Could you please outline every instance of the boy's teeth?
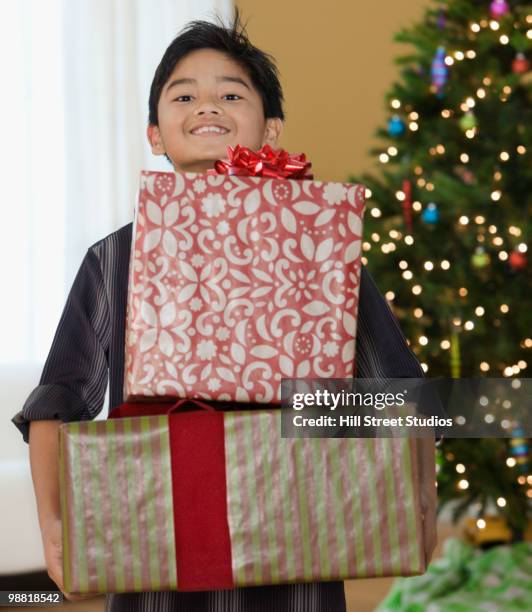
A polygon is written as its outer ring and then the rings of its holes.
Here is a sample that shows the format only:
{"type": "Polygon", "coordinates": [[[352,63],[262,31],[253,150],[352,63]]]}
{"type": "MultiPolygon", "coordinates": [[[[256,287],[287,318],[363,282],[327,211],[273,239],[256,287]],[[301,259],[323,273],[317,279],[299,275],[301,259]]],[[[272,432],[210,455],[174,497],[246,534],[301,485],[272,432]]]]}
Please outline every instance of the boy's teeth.
{"type": "Polygon", "coordinates": [[[227,132],[229,130],[215,126],[206,126],[194,130],[192,133],[195,134],[199,134],[207,132],[213,132],[222,134],[227,132]]]}

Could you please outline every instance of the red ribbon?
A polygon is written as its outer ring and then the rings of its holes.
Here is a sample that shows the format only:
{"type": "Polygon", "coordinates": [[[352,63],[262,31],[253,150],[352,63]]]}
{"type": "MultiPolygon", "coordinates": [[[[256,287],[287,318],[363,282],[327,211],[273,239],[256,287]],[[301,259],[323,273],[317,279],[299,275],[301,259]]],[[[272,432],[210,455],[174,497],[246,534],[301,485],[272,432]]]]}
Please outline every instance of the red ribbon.
{"type": "Polygon", "coordinates": [[[306,154],[290,154],[282,149],[273,150],[267,143],[258,151],[253,151],[249,148],[238,145],[234,147],[228,146],[228,158],[223,160],[216,160],[214,169],[207,170],[207,174],[219,174],[264,177],[284,179],[313,179],[313,175],[309,171],[312,164],[306,158],[306,154]]]}

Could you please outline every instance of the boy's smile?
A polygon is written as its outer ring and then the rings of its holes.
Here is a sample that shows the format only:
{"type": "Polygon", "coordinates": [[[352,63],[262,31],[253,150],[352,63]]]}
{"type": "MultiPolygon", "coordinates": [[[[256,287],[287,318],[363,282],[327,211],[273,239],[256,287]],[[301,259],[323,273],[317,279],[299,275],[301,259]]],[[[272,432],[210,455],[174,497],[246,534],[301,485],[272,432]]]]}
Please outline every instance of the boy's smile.
{"type": "Polygon", "coordinates": [[[246,72],[240,65],[222,52],[212,49],[200,49],[190,53],[177,64],[162,90],[158,106],[159,126],[149,125],[147,133],[154,155],[168,154],[176,171],[202,172],[213,167],[214,161],[227,157],[227,145],[239,144],[257,151],[265,142],[275,147],[282,128],[282,121],[278,118],[265,119],[262,100],[246,72]]]}
{"type": "Polygon", "coordinates": [[[223,127],[217,125],[211,124],[203,124],[191,131],[192,134],[200,136],[223,135],[230,132],[229,130],[223,127]]]}

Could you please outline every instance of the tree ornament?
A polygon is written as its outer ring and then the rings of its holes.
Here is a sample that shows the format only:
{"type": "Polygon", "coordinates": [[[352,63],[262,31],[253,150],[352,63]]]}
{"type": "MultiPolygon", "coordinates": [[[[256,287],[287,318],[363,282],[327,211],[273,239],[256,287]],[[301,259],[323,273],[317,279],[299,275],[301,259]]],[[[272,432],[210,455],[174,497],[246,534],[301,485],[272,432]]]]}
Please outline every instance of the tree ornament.
{"type": "Polygon", "coordinates": [[[406,228],[409,234],[413,234],[412,215],[412,206],[411,183],[408,179],[404,179],[402,188],[405,198],[402,203],[403,214],[405,222],[406,228]]]}
{"type": "Polygon", "coordinates": [[[521,75],[520,74],[519,82],[522,87],[527,88],[532,88],[532,71],[528,69],[528,71],[521,75]]]}
{"type": "Polygon", "coordinates": [[[437,27],[441,30],[445,29],[446,23],[446,14],[444,10],[442,10],[444,9],[440,10],[437,19],[437,27]]]}
{"type": "Polygon", "coordinates": [[[437,223],[439,219],[439,211],[437,205],[431,201],[422,212],[422,219],[426,224],[433,225],[437,223]]]}
{"type": "Polygon", "coordinates": [[[527,264],[527,259],[525,255],[518,250],[514,250],[510,255],[508,261],[510,266],[513,271],[518,271],[526,268],[527,264]]]}
{"type": "Polygon", "coordinates": [[[445,58],[446,54],[444,46],[439,46],[437,49],[431,65],[431,82],[436,91],[436,93],[441,95],[444,87],[447,81],[448,73],[448,68],[445,63],[445,58]]]}
{"type": "Polygon", "coordinates": [[[397,115],[393,115],[390,119],[388,123],[388,132],[390,136],[395,137],[401,136],[405,130],[405,125],[402,119],[397,115]]]}
{"type": "Polygon", "coordinates": [[[461,364],[460,349],[459,336],[459,332],[457,328],[453,326],[453,329],[451,333],[450,350],[450,358],[451,378],[460,378],[461,364]]]}
{"type": "Polygon", "coordinates": [[[528,474],[529,454],[529,448],[527,440],[525,437],[523,428],[520,426],[516,426],[512,432],[512,438],[510,441],[511,449],[511,453],[515,459],[519,470],[522,473],[528,474]]]}
{"type": "Polygon", "coordinates": [[[475,183],[476,181],[475,175],[468,169],[461,165],[459,166],[455,166],[454,169],[455,174],[461,178],[464,184],[471,185],[475,183]]]}
{"type": "Polygon", "coordinates": [[[490,257],[488,253],[486,253],[483,247],[480,246],[475,249],[475,253],[472,255],[471,260],[473,267],[480,269],[484,268],[489,265],[490,261],[490,257]]]}
{"type": "Polygon", "coordinates": [[[459,122],[461,129],[465,132],[471,129],[476,128],[477,124],[476,117],[472,111],[468,111],[460,118],[459,122]]]}
{"type": "Polygon", "coordinates": [[[523,74],[529,71],[530,67],[530,63],[526,57],[525,54],[520,52],[516,56],[512,63],[512,72],[516,74],[523,74]]]}
{"type": "Polygon", "coordinates": [[[504,0],[493,0],[490,6],[490,12],[493,19],[498,20],[503,16],[508,13],[509,9],[508,3],[504,0]]]}

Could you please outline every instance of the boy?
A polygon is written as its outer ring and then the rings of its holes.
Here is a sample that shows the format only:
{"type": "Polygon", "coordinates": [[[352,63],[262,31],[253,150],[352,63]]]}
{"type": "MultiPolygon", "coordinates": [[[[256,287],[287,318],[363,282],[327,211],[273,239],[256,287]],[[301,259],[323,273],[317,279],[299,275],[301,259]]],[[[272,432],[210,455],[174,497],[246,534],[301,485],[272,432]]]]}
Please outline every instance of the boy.
{"type": "MultiPolygon", "coordinates": [[[[30,460],[48,574],[63,591],[58,473],[58,427],[60,422],[94,418],[102,410],[108,377],[110,385],[110,410],[123,402],[124,344],[128,270],[132,228],[129,224],[89,247],[73,284],[38,386],[32,391],[22,410],[12,419],[30,445],[30,460]]],[[[264,144],[277,145],[283,126],[282,92],[275,65],[269,57],[249,42],[237,16],[231,29],[205,22],[192,22],[170,45],[156,71],[150,92],[148,138],[154,155],[165,155],[176,171],[202,172],[212,167],[215,160],[226,156],[226,146],[240,144],[255,150],[264,144]]],[[[340,612],[345,609],[344,587],[341,581],[245,588],[214,592],[116,594],[107,596],[106,610],[154,610],[211,611],[340,612]]],[[[362,272],[357,339],[357,374],[364,377],[422,377],[422,370],[409,348],[388,307],[367,272],[362,272]]]]}

